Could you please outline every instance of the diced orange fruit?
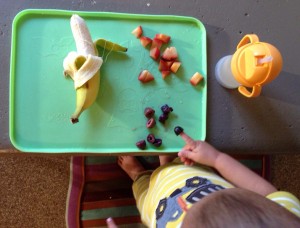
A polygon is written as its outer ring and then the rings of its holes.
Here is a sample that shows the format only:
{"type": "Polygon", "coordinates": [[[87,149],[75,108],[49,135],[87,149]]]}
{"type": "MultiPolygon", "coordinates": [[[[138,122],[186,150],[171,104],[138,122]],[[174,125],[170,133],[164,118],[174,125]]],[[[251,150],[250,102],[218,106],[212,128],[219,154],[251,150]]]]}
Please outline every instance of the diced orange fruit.
{"type": "Polygon", "coordinates": [[[194,86],[198,85],[203,79],[203,76],[198,72],[196,72],[190,79],[190,83],[194,86]]]}
{"type": "Polygon", "coordinates": [[[174,62],[173,62],[170,68],[170,70],[174,73],[176,73],[180,67],[181,66],[181,62],[176,61],[174,62]]]}

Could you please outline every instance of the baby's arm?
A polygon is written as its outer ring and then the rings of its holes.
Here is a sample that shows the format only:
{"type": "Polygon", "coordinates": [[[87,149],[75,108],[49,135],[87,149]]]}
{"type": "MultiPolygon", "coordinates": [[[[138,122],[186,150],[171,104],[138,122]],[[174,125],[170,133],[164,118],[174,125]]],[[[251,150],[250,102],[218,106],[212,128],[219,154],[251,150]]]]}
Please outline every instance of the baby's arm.
{"type": "Polygon", "coordinates": [[[238,187],[250,190],[264,196],[266,196],[276,191],[275,187],[267,181],[239,162],[228,155],[224,153],[219,152],[216,158],[215,162],[214,167],[224,178],[228,180],[233,184],[238,187]]]}
{"type": "Polygon", "coordinates": [[[213,147],[207,143],[202,141],[196,141],[192,139],[184,133],[180,133],[181,137],[185,140],[186,146],[177,154],[185,164],[189,165],[195,162],[209,166],[214,168],[226,179],[236,186],[242,188],[250,190],[264,196],[276,191],[276,188],[264,179],[255,173],[239,162],[228,155],[217,150],[213,147]]]}

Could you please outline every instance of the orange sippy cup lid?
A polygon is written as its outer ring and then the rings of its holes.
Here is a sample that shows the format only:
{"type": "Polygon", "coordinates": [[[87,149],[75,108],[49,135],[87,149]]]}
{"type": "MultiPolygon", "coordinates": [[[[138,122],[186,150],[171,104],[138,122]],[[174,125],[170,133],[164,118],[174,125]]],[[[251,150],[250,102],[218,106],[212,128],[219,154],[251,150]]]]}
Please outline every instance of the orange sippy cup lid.
{"type": "Polygon", "coordinates": [[[282,68],[282,58],[280,53],[277,48],[272,45],[268,43],[263,42],[259,42],[258,37],[253,34],[251,35],[246,35],[241,41],[237,47],[237,50],[234,54],[232,58],[231,65],[232,72],[235,78],[242,86],[249,87],[261,86],[271,81],[277,77],[280,72],[282,68]]]}

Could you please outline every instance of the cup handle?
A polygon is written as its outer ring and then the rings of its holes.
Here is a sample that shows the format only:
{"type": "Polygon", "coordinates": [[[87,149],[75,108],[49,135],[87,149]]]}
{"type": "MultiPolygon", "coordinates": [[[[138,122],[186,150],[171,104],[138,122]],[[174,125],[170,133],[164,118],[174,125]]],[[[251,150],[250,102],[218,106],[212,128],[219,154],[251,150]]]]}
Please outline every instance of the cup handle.
{"type": "Polygon", "coordinates": [[[261,88],[262,89],[261,85],[255,85],[252,87],[252,91],[250,92],[247,88],[243,86],[239,86],[238,91],[243,95],[249,98],[251,98],[259,96],[261,92],[261,88]]]}
{"type": "Polygon", "coordinates": [[[243,46],[247,44],[252,43],[259,42],[259,39],[257,35],[253,34],[248,34],[244,36],[237,46],[237,50],[238,49],[243,46]]]}

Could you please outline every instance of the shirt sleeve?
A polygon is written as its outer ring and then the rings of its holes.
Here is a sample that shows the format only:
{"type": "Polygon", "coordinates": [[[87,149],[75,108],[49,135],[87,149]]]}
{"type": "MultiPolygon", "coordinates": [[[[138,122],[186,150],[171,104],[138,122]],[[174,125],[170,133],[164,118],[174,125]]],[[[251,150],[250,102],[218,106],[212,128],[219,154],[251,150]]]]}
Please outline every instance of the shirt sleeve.
{"type": "Polygon", "coordinates": [[[291,212],[299,217],[300,217],[300,201],[292,194],[288,192],[282,191],[277,191],[279,192],[275,192],[268,195],[267,198],[275,202],[284,207],[291,212]]]}

